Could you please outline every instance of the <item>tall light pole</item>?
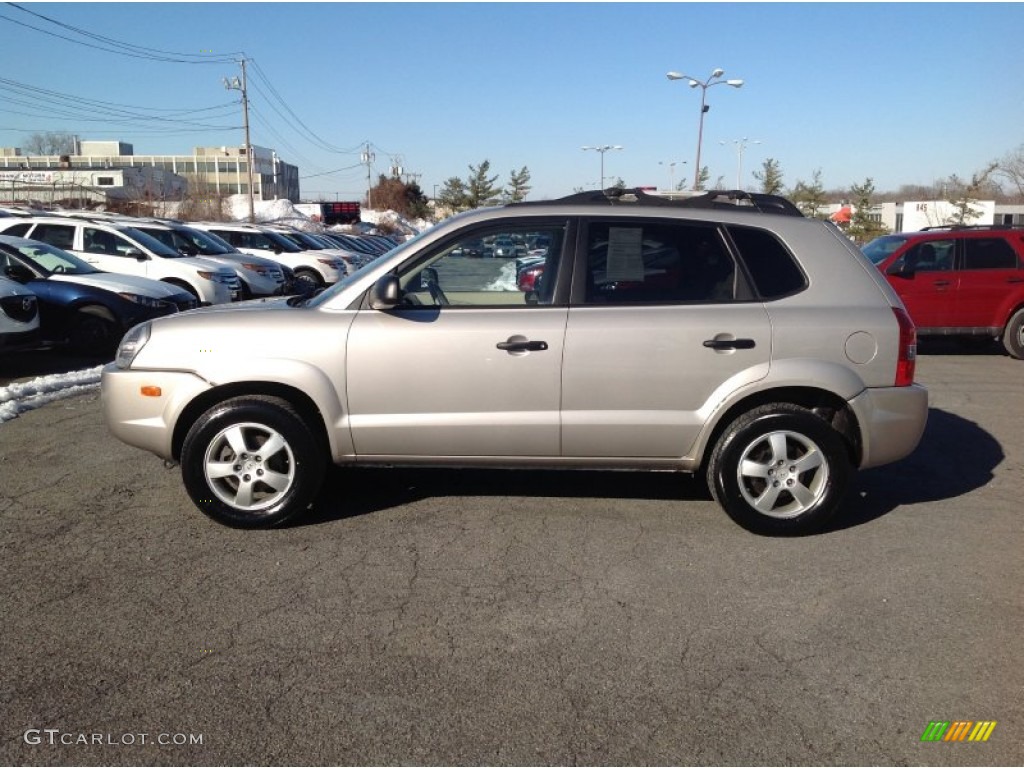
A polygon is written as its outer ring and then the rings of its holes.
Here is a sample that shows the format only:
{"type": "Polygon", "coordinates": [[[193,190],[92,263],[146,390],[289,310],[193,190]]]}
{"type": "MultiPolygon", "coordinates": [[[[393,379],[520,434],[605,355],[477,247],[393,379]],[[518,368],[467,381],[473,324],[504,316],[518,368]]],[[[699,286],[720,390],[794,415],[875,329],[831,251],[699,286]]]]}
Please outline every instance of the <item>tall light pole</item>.
{"type": "MultiPolygon", "coordinates": [[[[742,178],[743,156],[748,140],[746,137],[739,139],[734,139],[732,143],[736,144],[737,150],[737,190],[742,190],[742,178]]],[[[748,142],[755,145],[762,143],[759,139],[748,142]]],[[[727,142],[720,141],[719,143],[724,146],[727,142]]]]}
{"type": "Polygon", "coordinates": [[[669,191],[674,191],[674,167],[677,165],[685,165],[687,161],[683,160],[684,161],[659,161],[659,165],[668,165],[669,169],[670,180],[669,191]]]}
{"type": "Polygon", "coordinates": [[[249,115],[246,75],[246,60],[243,56],[240,60],[242,78],[234,77],[230,81],[225,77],[223,81],[226,89],[240,91],[242,98],[245,141],[245,149],[247,157],[249,223],[255,222],[254,205],[254,180],[253,167],[255,156],[250,140],[249,115]]]}
{"type": "Polygon", "coordinates": [[[604,180],[605,176],[604,171],[604,156],[607,151],[614,150],[621,150],[624,148],[619,145],[601,145],[599,146],[584,146],[580,148],[583,150],[591,150],[599,152],[601,157],[601,177],[600,188],[604,190],[604,180]]]}
{"type": "Polygon", "coordinates": [[[706,96],[708,88],[723,84],[738,88],[742,87],[744,81],[740,79],[723,80],[724,70],[720,68],[715,68],[707,80],[701,81],[688,75],[673,71],[668,72],[666,76],[670,80],[689,80],[688,85],[692,88],[700,87],[702,91],[702,97],[698,136],[694,184],[694,190],[698,189],[701,170],[701,155],[704,115],[711,108],[706,102],[706,96]]]}

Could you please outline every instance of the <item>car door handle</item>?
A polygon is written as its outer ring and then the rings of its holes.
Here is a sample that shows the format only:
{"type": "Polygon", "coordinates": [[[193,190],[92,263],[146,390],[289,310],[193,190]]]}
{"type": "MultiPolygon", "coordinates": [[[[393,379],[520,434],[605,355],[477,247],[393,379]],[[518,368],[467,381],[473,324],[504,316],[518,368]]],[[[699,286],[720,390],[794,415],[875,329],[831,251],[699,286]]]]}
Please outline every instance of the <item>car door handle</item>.
{"type": "Polygon", "coordinates": [[[548,344],[544,341],[534,341],[528,340],[523,337],[512,337],[504,342],[500,342],[496,345],[498,349],[510,352],[541,351],[548,350],[548,344]]]}
{"type": "Polygon", "coordinates": [[[1006,280],[1007,283],[1011,284],[1024,283],[1024,278],[1018,277],[1011,277],[1006,280]]]}
{"type": "Polygon", "coordinates": [[[716,339],[708,339],[703,342],[703,346],[707,348],[718,350],[749,349],[756,347],[755,340],[749,338],[729,339],[716,339]]]}
{"type": "Polygon", "coordinates": [[[937,287],[946,287],[950,285],[952,281],[944,280],[938,280],[934,281],[933,285],[937,287]]]}

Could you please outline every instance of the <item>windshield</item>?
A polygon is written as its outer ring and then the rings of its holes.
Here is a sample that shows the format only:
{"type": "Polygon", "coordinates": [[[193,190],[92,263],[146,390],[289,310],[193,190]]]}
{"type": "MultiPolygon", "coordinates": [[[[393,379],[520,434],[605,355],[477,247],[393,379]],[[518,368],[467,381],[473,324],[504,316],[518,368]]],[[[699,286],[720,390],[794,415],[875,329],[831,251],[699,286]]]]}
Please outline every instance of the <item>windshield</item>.
{"type": "Polygon", "coordinates": [[[200,255],[209,255],[213,256],[237,253],[235,249],[229,244],[212,234],[188,227],[176,227],[174,231],[178,239],[188,246],[196,249],[200,255]]]}
{"type": "Polygon", "coordinates": [[[300,253],[303,249],[299,247],[293,242],[287,238],[277,233],[270,231],[263,231],[262,234],[273,243],[279,247],[283,252],[292,253],[300,253]]]}
{"type": "Polygon", "coordinates": [[[863,246],[861,250],[875,265],[882,263],[889,256],[898,249],[906,242],[908,238],[895,235],[887,235],[875,239],[863,246]]]}
{"type": "Polygon", "coordinates": [[[133,239],[138,243],[156,255],[166,258],[178,258],[182,256],[177,251],[161,242],[155,238],[138,229],[131,227],[126,227],[119,230],[119,232],[133,239]]]}
{"type": "Polygon", "coordinates": [[[314,241],[313,241],[302,233],[296,232],[292,232],[288,233],[282,233],[283,236],[295,243],[299,248],[306,250],[323,250],[324,246],[314,241]]]}
{"type": "Polygon", "coordinates": [[[72,254],[45,243],[33,241],[20,245],[8,244],[10,248],[15,248],[25,262],[48,275],[55,274],[71,274],[78,275],[93,274],[100,271],[72,254]]]}

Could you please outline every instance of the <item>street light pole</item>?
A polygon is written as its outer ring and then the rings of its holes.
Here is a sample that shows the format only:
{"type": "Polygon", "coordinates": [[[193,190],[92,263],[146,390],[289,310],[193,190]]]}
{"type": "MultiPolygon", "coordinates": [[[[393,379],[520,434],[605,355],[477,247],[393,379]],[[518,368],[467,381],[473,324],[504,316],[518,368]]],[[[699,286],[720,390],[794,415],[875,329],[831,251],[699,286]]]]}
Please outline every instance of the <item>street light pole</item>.
{"type": "MultiPolygon", "coordinates": [[[[748,140],[745,136],[744,138],[732,140],[737,148],[737,190],[742,190],[742,178],[743,156],[748,140]]],[[[763,143],[759,140],[754,140],[749,143],[758,144],[763,143]]],[[[727,142],[720,141],[719,143],[724,146],[727,142]]]]}
{"type": "Polygon", "coordinates": [[[668,165],[669,169],[670,180],[669,191],[675,191],[674,182],[674,168],[677,164],[681,165],[685,165],[687,161],[683,160],[684,161],[659,161],[659,165],[668,165]]]}
{"type": "Polygon", "coordinates": [[[724,70],[720,68],[715,68],[707,80],[701,81],[688,75],[674,71],[670,71],[666,75],[669,80],[689,80],[688,85],[692,88],[700,87],[702,92],[701,109],[699,119],[699,125],[694,184],[694,190],[698,189],[701,170],[701,156],[704,115],[710,108],[706,101],[707,90],[711,87],[723,84],[738,88],[742,87],[744,81],[740,79],[723,80],[724,70]]]}
{"type": "Polygon", "coordinates": [[[614,150],[621,150],[624,148],[619,145],[601,145],[599,146],[584,146],[580,148],[583,150],[593,150],[599,152],[601,157],[601,177],[600,188],[604,190],[604,180],[605,176],[604,171],[604,156],[607,151],[614,150]]]}

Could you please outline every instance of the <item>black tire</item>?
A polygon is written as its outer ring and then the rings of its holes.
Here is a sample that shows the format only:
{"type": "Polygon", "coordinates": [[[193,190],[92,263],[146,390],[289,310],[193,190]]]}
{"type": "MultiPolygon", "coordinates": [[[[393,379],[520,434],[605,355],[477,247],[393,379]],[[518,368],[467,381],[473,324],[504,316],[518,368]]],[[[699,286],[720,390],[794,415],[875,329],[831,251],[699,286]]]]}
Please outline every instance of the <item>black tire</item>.
{"type": "Polygon", "coordinates": [[[318,273],[312,270],[306,269],[300,269],[295,271],[295,283],[299,293],[303,295],[312,295],[319,289],[324,286],[324,281],[318,273]]]}
{"type": "Polygon", "coordinates": [[[1004,347],[1010,356],[1020,360],[1024,358],[1024,309],[1019,309],[1009,320],[1004,330],[1002,338],[1004,347]]]}
{"type": "Polygon", "coordinates": [[[852,471],[849,453],[844,438],[826,422],[806,409],[789,403],[775,403],[759,407],[737,418],[722,434],[712,453],[707,472],[708,485],[714,497],[734,521],[756,534],[799,535],[819,531],[841,508],[852,471]]]}
{"type": "Polygon", "coordinates": [[[313,432],[294,408],[286,401],[275,397],[241,396],[224,401],[206,411],[190,428],[181,452],[182,477],[190,498],[203,513],[220,523],[237,528],[264,528],[279,525],[307,509],[319,491],[325,472],[326,460],[313,432]],[[264,455],[261,448],[272,439],[278,445],[270,455],[264,455]],[[273,486],[266,481],[273,478],[273,486]]]}
{"type": "Polygon", "coordinates": [[[120,339],[119,328],[108,311],[101,307],[83,307],[77,311],[68,330],[68,339],[73,352],[87,356],[108,356],[112,359],[113,353],[120,339]]]}

